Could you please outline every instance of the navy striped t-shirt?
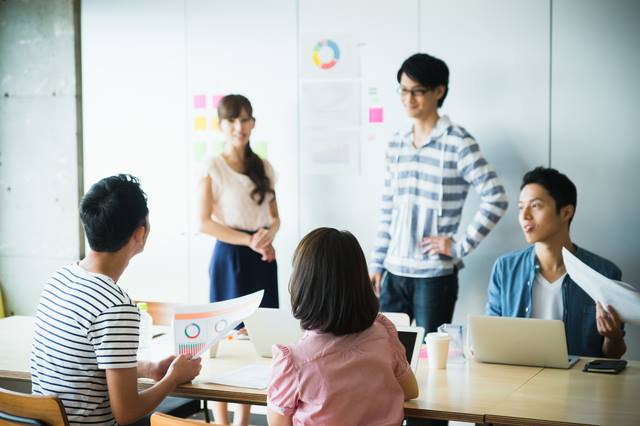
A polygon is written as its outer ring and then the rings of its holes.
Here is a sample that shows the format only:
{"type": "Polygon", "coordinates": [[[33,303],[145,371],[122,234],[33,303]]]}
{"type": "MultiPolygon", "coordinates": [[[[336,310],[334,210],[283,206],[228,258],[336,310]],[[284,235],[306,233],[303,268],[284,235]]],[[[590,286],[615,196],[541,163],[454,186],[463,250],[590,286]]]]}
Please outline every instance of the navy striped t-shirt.
{"type": "Polygon", "coordinates": [[[110,407],[105,370],[113,368],[129,368],[137,366],[136,356],[138,344],[140,313],[128,295],[108,276],[88,272],[75,263],[57,271],[48,281],[43,290],[37,310],[31,357],[32,393],[57,396],[63,403],[70,424],[111,425],[116,423],[110,407]]]}

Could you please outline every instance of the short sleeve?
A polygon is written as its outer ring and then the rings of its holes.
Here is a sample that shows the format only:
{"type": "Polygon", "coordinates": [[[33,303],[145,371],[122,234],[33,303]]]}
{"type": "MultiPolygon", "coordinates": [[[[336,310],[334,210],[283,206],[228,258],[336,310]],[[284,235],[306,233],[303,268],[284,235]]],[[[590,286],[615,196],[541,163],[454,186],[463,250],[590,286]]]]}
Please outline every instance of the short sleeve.
{"type": "Polygon", "coordinates": [[[206,178],[210,178],[211,182],[211,191],[214,200],[218,200],[220,196],[220,191],[223,178],[223,174],[220,161],[224,161],[221,157],[217,157],[209,158],[201,163],[198,174],[198,181],[200,182],[206,178]]]}
{"type": "Polygon", "coordinates": [[[91,325],[88,335],[94,347],[98,368],[103,369],[130,368],[137,366],[137,356],[139,332],[140,316],[138,309],[132,304],[124,304],[111,307],[97,316],[91,325]]]}
{"type": "Polygon", "coordinates": [[[272,365],[272,375],[267,394],[267,406],[272,410],[282,415],[289,416],[293,416],[297,406],[298,394],[298,373],[295,367],[288,348],[282,345],[277,344],[272,347],[273,360],[272,365]]]}
{"type": "Polygon", "coordinates": [[[376,321],[380,322],[385,328],[389,336],[389,339],[392,355],[394,376],[399,380],[411,370],[411,368],[406,356],[406,350],[404,346],[400,341],[397,331],[393,323],[386,317],[382,314],[378,314],[376,321]]]}

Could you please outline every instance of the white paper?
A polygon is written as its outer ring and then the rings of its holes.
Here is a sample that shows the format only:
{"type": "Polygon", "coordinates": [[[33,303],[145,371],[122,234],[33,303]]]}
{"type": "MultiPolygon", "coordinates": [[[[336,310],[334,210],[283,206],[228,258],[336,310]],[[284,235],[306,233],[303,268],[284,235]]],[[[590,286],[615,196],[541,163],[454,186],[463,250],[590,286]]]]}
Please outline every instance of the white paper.
{"type": "Polygon", "coordinates": [[[315,80],[302,82],[300,95],[301,113],[300,119],[302,127],[334,127],[357,126],[361,125],[360,114],[361,110],[360,89],[360,80],[340,81],[315,80]]]}
{"type": "Polygon", "coordinates": [[[225,301],[201,305],[186,305],[175,308],[173,324],[174,334],[174,354],[190,354],[194,357],[198,357],[219,341],[228,335],[241,322],[256,311],[260,304],[265,290],[261,290],[249,295],[225,301]]]}
{"type": "Polygon", "coordinates": [[[358,175],[360,171],[360,143],[361,133],[359,128],[348,128],[338,129],[330,127],[324,128],[304,128],[301,133],[302,141],[301,146],[302,168],[303,174],[348,175],[358,175]]]}
{"type": "Polygon", "coordinates": [[[237,387],[257,389],[266,389],[269,383],[271,375],[271,366],[267,364],[251,364],[243,368],[220,375],[207,380],[207,382],[237,387]]]}
{"type": "Polygon", "coordinates": [[[606,310],[606,305],[611,305],[619,314],[622,321],[640,325],[640,293],[633,285],[619,281],[610,279],[602,275],[583,263],[567,249],[563,248],[563,256],[564,262],[567,272],[573,281],[577,284],[593,299],[601,303],[606,310]]]}

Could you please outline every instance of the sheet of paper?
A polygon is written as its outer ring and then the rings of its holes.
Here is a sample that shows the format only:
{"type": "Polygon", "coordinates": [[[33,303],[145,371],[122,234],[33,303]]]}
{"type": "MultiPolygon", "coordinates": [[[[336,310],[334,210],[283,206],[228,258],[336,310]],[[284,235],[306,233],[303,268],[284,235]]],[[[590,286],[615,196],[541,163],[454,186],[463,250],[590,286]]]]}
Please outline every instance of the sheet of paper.
{"type": "Polygon", "coordinates": [[[245,367],[208,379],[207,382],[231,386],[255,389],[266,389],[269,383],[271,375],[271,365],[267,364],[252,364],[245,367]]]}
{"type": "Polygon", "coordinates": [[[630,284],[610,279],[602,275],[589,267],[582,262],[567,249],[563,247],[563,256],[564,262],[567,272],[573,281],[577,284],[593,299],[600,302],[603,306],[610,305],[617,311],[624,322],[632,323],[640,325],[640,291],[630,284]]]}
{"type": "Polygon", "coordinates": [[[228,335],[239,324],[259,307],[264,291],[262,290],[246,296],[225,301],[201,305],[186,305],[175,308],[173,324],[174,334],[174,354],[190,354],[194,357],[198,357],[219,341],[228,335]]]}
{"type": "Polygon", "coordinates": [[[306,174],[349,175],[357,175],[360,171],[360,128],[337,128],[328,127],[324,128],[303,128],[301,134],[302,141],[301,146],[302,171],[306,174]]]}
{"type": "Polygon", "coordinates": [[[336,127],[357,126],[361,125],[360,116],[361,109],[360,94],[360,83],[356,80],[329,80],[302,81],[300,100],[300,122],[303,127],[336,127]]]}

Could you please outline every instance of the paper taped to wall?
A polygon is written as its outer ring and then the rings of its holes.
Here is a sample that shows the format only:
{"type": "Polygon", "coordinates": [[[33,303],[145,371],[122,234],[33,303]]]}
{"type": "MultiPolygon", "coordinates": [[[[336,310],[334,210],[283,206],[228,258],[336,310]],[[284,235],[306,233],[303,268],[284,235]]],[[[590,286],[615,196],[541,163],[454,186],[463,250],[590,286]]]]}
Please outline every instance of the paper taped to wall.
{"type": "Polygon", "coordinates": [[[259,306],[263,297],[264,289],[249,295],[225,301],[200,305],[186,305],[175,308],[173,324],[174,334],[174,355],[189,354],[194,357],[198,357],[226,336],[247,317],[254,313],[259,306]]]}
{"type": "Polygon", "coordinates": [[[640,291],[630,284],[610,279],[604,276],[587,266],[568,250],[564,247],[562,251],[564,262],[567,272],[573,281],[581,287],[594,301],[598,301],[605,307],[610,304],[619,314],[623,321],[640,325],[640,291]]]}

